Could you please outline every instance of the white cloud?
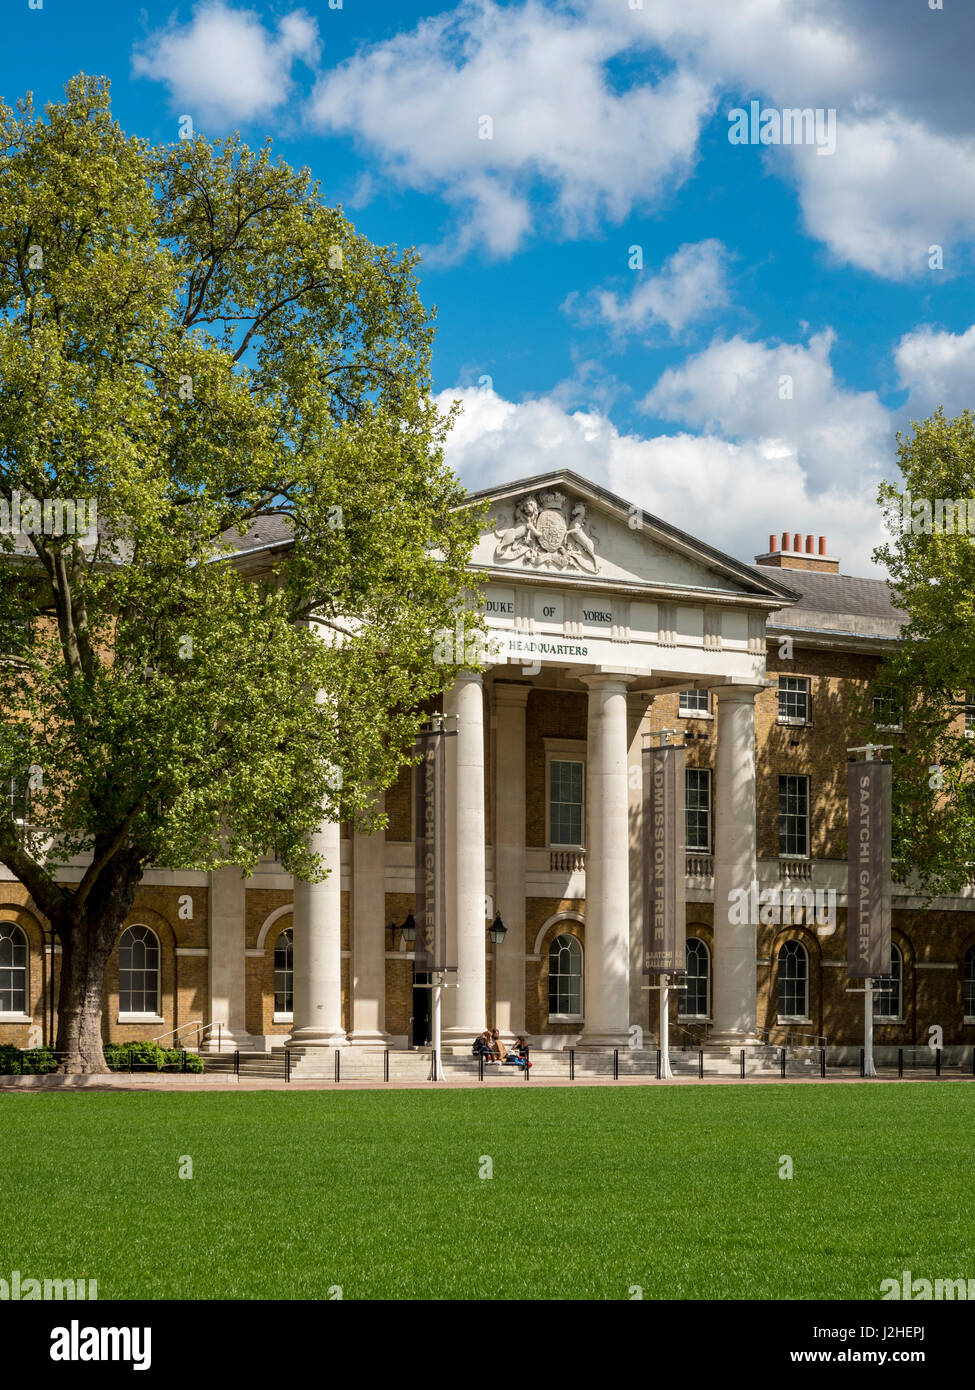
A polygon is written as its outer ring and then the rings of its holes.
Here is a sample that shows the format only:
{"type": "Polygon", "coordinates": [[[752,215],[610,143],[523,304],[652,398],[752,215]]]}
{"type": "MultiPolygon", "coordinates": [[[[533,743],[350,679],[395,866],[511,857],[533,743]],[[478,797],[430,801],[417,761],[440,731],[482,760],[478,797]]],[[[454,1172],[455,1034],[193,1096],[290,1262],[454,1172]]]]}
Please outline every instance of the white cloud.
{"type": "Polygon", "coordinates": [[[321,77],[312,102],[311,119],[321,130],[354,134],[372,150],[390,176],[409,186],[437,192],[459,209],[465,221],[457,241],[460,251],[479,241],[497,255],[515,251],[531,226],[529,194],[538,180],[549,187],[558,230],[573,235],[593,228],[601,215],[618,222],[638,200],[652,199],[673,188],[691,169],[701,125],[709,112],[710,90],[694,73],[683,69],[617,94],[607,80],[606,64],[628,47],[631,33],[531,1],[517,8],[485,0],[420,23],[414,30],[368,48],[321,77]]]}
{"type": "Polygon", "coordinates": [[[464,412],[448,440],[447,460],[472,490],[566,466],[722,550],[748,562],[767,549],[769,534],[788,530],[827,535],[830,552],[840,556],[844,573],[876,574],[869,552],[884,538],[875,485],[857,477],[844,479],[814,493],[796,452],[774,442],[755,438],[736,443],[712,433],[649,437],[621,433],[600,411],[568,411],[547,397],[515,404],[490,391],[471,388],[442,392],[437,400],[443,408],[453,399],[463,400],[464,412]]]}
{"type": "Polygon", "coordinates": [[[234,10],[222,0],[203,0],[194,9],[192,19],[182,27],[174,21],[153,33],[133,52],[133,73],[160,81],[168,87],[173,108],[199,119],[222,122],[245,121],[269,114],[284,105],[293,95],[292,67],[297,59],[310,66],[318,62],[320,47],[316,21],[303,10],[292,11],[278,21],[276,34],[272,34],[253,10],[234,10]]]}
{"type": "MultiPolygon", "coordinates": [[[[620,335],[645,332],[656,324],[663,323],[676,335],[691,323],[727,306],[729,299],[727,284],[727,253],[722,243],[714,238],[697,243],[682,245],[663,265],[656,275],[631,272],[635,283],[629,293],[623,297],[610,290],[597,291],[590,299],[592,309],[620,335]]],[[[584,301],[580,311],[588,312],[584,301]]]]}
{"type": "MultiPolygon", "coordinates": [[[[478,244],[497,257],[515,252],[532,231],[584,235],[603,219],[618,223],[634,209],[656,206],[693,172],[702,125],[750,97],[778,107],[837,108],[839,143],[835,156],[810,158],[811,150],[727,147],[729,159],[762,158],[770,171],[796,183],[806,228],[841,260],[892,279],[926,272],[926,247],[970,241],[975,210],[975,91],[958,56],[975,38],[975,12],[933,13],[918,0],[885,0],[882,26],[866,6],[842,0],[645,0],[635,9],[622,0],[569,0],[561,5],[464,0],[455,8],[361,51],[320,76],[306,116],[317,129],[354,136],[372,155],[383,177],[444,198],[461,218],[440,255],[456,258],[478,244]],[[615,84],[612,65],[621,58],[635,77],[628,88],[615,84]],[[485,115],[493,121],[492,139],[481,138],[485,115]]],[[[226,121],[251,119],[278,109],[292,96],[293,62],[318,62],[318,26],[302,9],[290,12],[272,35],[253,10],[234,10],[223,0],[204,0],[189,23],[157,30],[134,55],[134,71],[166,83],[176,107],[226,121]]]]}
{"type": "Polygon", "coordinates": [[[943,274],[929,269],[929,248],[935,244],[945,249],[947,270],[952,266],[951,251],[961,242],[970,241],[975,220],[975,142],[937,134],[922,124],[892,113],[862,120],[839,114],[836,154],[821,159],[811,147],[793,148],[791,155],[807,229],[839,258],[882,276],[898,279],[920,274],[943,274]]]}
{"type": "Polygon", "coordinates": [[[827,331],[811,337],[807,346],[799,344],[767,345],[738,337],[716,342],[678,367],[667,369],[641,403],[645,410],[661,418],[742,441],[754,440],[764,448],[775,446],[796,460],[813,494],[839,486],[872,486],[890,459],[890,419],[874,392],[849,391],[837,383],[829,357],[835,335],[827,331]]]}
{"type": "Polygon", "coordinates": [[[910,391],[903,412],[907,419],[924,419],[942,405],[950,417],[973,405],[972,383],[975,378],[975,325],[958,335],[924,326],[902,337],[895,350],[894,356],[900,385],[910,391]]]}

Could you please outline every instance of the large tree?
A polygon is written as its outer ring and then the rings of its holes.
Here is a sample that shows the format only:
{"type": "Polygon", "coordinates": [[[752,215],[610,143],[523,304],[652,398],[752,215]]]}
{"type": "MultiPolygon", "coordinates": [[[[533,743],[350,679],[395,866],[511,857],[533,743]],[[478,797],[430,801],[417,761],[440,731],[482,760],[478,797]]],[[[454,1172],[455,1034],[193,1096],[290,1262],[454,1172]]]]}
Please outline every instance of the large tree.
{"type": "Polygon", "coordinates": [[[0,500],[22,527],[0,535],[0,774],[11,791],[0,811],[0,859],[26,887],[61,941],[62,959],[57,1047],[69,1072],[102,1070],[101,1021],[105,967],[147,865],[208,870],[232,862],[247,871],[268,850],[303,878],[322,876],[306,840],[323,815],[371,824],[370,788],[388,784],[409,754],[422,706],[450,681],[455,669],[435,659],[433,633],[454,623],[477,521],[441,454],[449,417],[438,414],[430,398],[431,317],[418,300],[414,252],[375,246],[358,233],[309,176],[231,139],[156,147],[125,135],[111,115],[107,81],[80,76],[38,117],[29,99],[0,111],[0,500]],[[88,535],[34,523],[29,500],[94,502],[98,529],[88,535]],[[270,547],[242,563],[232,540],[246,531],[270,547]],[[70,859],[80,866],[73,877],[58,871],[70,859]]]}
{"type": "MultiPolygon", "coordinates": [[[[883,483],[880,492],[890,538],[874,555],[887,569],[894,600],[909,614],[899,648],[879,669],[875,689],[882,699],[880,724],[890,723],[890,710],[900,711],[904,732],[894,735],[894,851],[899,876],[914,873],[923,888],[934,893],[958,892],[970,879],[975,858],[975,740],[965,731],[965,705],[975,697],[975,534],[969,534],[968,521],[975,528],[975,417],[968,411],[951,420],[940,409],[932,418],[913,424],[910,437],[898,436],[901,484],[883,483]]],[[[891,735],[873,735],[879,742],[891,742],[891,735]]]]}

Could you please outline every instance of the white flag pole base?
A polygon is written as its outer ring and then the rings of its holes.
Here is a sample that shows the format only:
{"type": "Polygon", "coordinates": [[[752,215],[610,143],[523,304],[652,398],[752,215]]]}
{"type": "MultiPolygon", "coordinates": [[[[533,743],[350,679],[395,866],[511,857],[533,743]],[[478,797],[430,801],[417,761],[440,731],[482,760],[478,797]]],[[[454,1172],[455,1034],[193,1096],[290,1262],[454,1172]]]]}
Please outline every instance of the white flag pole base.
{"type": "Polygon", "coordinates": [[[864,1077],[877,1077],[874,1058],[873,1035],[873,979],[869,977],[865,980],[864,1002],[864,1077]]]}
{"type": "Polygon", "coordinates": [[[441,1028],[442,977],[438,972],[434,977],[432,984],[431,997],[431,1032],[432,1036],[431,1065],[428,1079],[432,1081],[444,1081],[444,1074],[442,1064],[441,1028]]]}
{"type": "Polygon", "coordinates": [[[662,975],[661,980],[660,1003],[660,1039],[661,1063],[661,1079],[672,1079],[673,1075],[670,1062],[669,1049],[669,1006],[670,998],[669,975],[662,975]]]}

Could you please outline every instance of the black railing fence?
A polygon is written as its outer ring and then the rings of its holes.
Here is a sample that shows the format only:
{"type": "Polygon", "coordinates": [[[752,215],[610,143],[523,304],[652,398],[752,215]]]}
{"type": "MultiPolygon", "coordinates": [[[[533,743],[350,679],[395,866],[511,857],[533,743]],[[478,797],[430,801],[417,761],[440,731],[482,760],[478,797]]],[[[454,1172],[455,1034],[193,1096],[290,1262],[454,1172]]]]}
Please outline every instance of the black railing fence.
{"type": "MultiPolygon", "coordinates": [[[[525,1049],[522,1062],[506,1064],[483,1056],[441,1055],[439,1061],[431,1049],[360,1052],[350,1048],[333,1050],[332,1084],[436,1079],[459,1080],[475,1075],[479,1082],[520,1072],[528,1082],[534,1065],[537,1077],[560,1077],[583,1084],[588,1080],[663,1079],[663,1058],[659,1046],[638,1049],[610,1048],[525,1049]]],[[[757,1044],[736,1049],[674,1049],[669,1053],[673,1077],[705,1079],[761,1077],[786,1079],[854,1076],[866,1077],[865,1049],[847,1049],[842,1062],[827,1062],[827,1047],[789,1049],[757,1044]]],[[[231,1073],[237,1078],[291,1081],[302,1076],[297,1054],[284,1047],[257,1054],[239,1051],[207,1054],[134,1043],[104,1046],[107,1069],[113,1073],[231,1073]]],[[[894,1049],[884,1048],[874,1066],[878,1079],[975,1078],[975,1048],[953,1048],[947,1061],[943,1050],[920,1046],[894,1049]]],[[[56,1074],[66,1055],[45,1047],[27,1049],[0,1044],[0,1077],[56,1074]]]]}

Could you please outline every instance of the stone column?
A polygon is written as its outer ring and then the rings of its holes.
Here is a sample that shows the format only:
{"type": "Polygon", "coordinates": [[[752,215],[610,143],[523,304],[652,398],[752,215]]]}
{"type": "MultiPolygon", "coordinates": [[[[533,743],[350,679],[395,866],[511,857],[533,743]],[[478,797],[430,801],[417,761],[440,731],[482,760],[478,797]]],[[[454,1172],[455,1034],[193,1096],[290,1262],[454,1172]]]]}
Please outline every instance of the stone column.
{"type": "Polygon", "coordinates": [[[647,692],[629,692],[627,698],[629,855],[629,894],[630,916],[629,959],[629,1024],[639,1024],[644,1030],[643,1046],[650,1046],[648,1031],[655,1023],[655,1006],[651,1002],[658,997],[643,986],[657,983],[656,978],[643,976],[643,799],[642,754],[644,742],[642,732],[647,726],[646,718],[651,699],[647,692]]]}
{"type": "Polygon", "coordinates": [[[756,965],[757,923],[738,924],[728,921],[733,890],[748,890],[757,877],[755,733],[754,702],[759,686],[715,686],[717,742],[715,804],[714,876],[713,1029],[710,1041],[733,1046],[756,1040],[756,965]]]}
{"type": "Polygon", "coordinates": [[[627,685],[632,677],[615,673],[601,673],[580,677],[588,688],[588,804],[586,854],[586,875],[584,1027],[581,1044],[625,1046],[628,1040],[629,1006],[630,902],[629,859],[627,685]]]}
{"type": "Polygon", "coordinates": [[[228,866],[211,872],[209,894],[209,1020],[214,1025],[203,1044],[204,1050],[213,1051],[247,1047],[248,1041],[245,1012],[245,881],[238,867],[228,866]]]}
{"type": "Polygon", "coordinates": [[[330,871],[326,880],[314,885],[296,878],[294,888],[293,936],[294,976],[294,1024],[290,1045],[328,1047],[345,1046],[347,1041],[341,1018],[341,842],[339,824],[325,821],[311,839],[311,848],[322,857],[330,871]]]}
{"type": "Polygon", "coordinates": [[[485,809],[483,689],[481,674],[463,671],[444,699],[448,730],[456,730],[456,736],[447,740],[453,746],[448,764],[449,781],[447,802],[449,871],[448,876],[448,947],[454,958],[447,963],[457,965],[457,974],[448,977],[449,987],[444,990],[443,1045],[466,1046],[486,1025],[485,809]]]}
{"type": "Polygon", "coordinates": [[[495,881],[494,904],[508,930],[503,943],[495,948],[495,1024],[506,1042],[525,1031],[525,948],[526,812],[525,758],[526,754],[526,708],[531,686],[497,681],[494,686],[496,723],[495,734],[495,881]]]}
{"type": "MultiPolygon", "coordinates": [[[[356,831],[353,836],[352,901],[352,958],[351,1043],[384,1047],[388,1044],[389,1036],[385,1029],[385,957],[386,935],[385,882],[385,829],[380,829],[370,835],[356,831]]],[[[384,810],[385,794],[379,793],[378,811],[384,810]]]]}

